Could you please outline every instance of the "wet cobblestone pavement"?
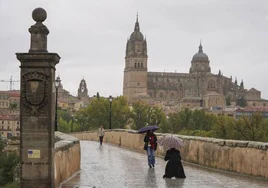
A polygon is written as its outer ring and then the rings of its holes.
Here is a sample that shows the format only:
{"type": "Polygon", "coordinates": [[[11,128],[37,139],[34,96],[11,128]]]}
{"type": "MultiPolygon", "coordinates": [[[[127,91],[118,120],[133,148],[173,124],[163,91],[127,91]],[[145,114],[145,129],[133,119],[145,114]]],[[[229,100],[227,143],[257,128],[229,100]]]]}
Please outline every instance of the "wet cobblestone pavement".
{"type": "Polygon", "coordinates": [[[156,158],[156,165],[154,169],[149,169],[147,165],[147,159],[145,154],[140,153],[116,146],[105,143],[101,147],[98,142],[85,141],[81,141],[81,171],[65,182],[61,186],[61,188],[88,188],[92,187],[99,188],[176,188],[253,188],[268,188],[268,181],[239,175],[234,173],[227,173],[203,168],[187,164],[184,164],[184,168],[186,176],[186,179],[163,179],[162,176],[163,176],[166,163],[162,158],[156,158]]]}

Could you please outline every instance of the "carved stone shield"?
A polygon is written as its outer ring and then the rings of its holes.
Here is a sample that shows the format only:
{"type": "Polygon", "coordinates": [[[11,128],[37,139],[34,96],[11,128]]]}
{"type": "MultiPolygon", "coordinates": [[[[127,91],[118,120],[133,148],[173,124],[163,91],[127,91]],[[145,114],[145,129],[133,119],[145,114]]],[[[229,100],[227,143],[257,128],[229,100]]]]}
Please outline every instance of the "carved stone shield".
{"type": "Polygon", "coordinates": [[[47,86],[48,84],[48,75],[47,77],[44,73],[38,72],[31,72],[24,74],[22,77],[22,85],[21,90],[22,88],[21,95],[23,104],[25,105],[32,115],[39,115],[39,112],[42,107],[44,107],[47,102],[48,96],[47,86]]]}
{"type": "Polygon", "coordinates": [[[45,97],[45,84],[44,80],[27,80],[26,87],[26,98],[27,102],[31,104],[32,105],[39,105],[44,101],[45,97]]]}

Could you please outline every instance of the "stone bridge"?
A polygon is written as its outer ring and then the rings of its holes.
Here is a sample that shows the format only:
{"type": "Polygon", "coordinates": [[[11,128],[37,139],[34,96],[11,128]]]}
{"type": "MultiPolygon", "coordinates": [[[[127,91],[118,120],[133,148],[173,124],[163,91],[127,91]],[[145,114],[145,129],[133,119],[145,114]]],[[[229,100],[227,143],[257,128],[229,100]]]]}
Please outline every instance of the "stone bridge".
{"type": "MultiPolygon", "coordinates": [[[[143,151],[143,136],[132,130],[113,130],[107,132],[104,140],[105,144],[101,147],[97,142],[98,138],[95,132],[86,132],[72,134],[76,137],[80,139],[81,149],[81,170],[65,181],[59,186],[64,188],[67,187],[161,187],[227,187],[268,187],[268,175],[267,164],[268,158],[267,147],[267,143],[250,142],[246,141],[225,140],[209,138],[182,136],[178,136],[184,139],[185,143],[185,147],[181,148],[182,156],[184,163],[187,178],[185,180],[181,179],[177,179],[166,180],[162,178],[166,163],[162,157],[166,151],[160,146],[157,151],[157,163],[155,169],[148,169],[145,151],[143,151]]],[[[158,138],[164,134],[157,134],[158,138]]]]}

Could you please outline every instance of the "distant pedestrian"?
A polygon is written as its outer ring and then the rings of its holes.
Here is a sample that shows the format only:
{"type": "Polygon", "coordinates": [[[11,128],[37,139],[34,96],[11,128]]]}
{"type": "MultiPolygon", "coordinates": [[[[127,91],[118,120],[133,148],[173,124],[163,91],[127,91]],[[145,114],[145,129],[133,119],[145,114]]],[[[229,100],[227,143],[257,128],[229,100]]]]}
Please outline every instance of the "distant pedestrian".
{"type": "Polygon", "coordinates": [[[102,145],[104,134],[105,136],[105,130],[102,125],[101,126],[98,130],[97,136],[99,136],[99,140],[101,146],[102,145]]]}
{"type": "Polygon", "coordinates": [[[174,148],[170,148],[172,149],[167,150],[166,155],[164,159],[165,161],[169,161],[168,162],[165,169],[165,173],[163,177],[164,178],[173,178],[171,177],[180,178],[186,178],[184,171],[184,169],[181,162],[181,158],[180,151],[174,148]]]}
{"type": "Polygon", "coordinates": [[[155,152],[157,148],[157,138],[155,134],[154,134],[152,130],[148,130],[150,131],[147,131],[147,133],[144,138],[145,145],[144,149],[147,150],[148,161],[148,165],[150,168],[154,168],[155,164],[155,152]]]}

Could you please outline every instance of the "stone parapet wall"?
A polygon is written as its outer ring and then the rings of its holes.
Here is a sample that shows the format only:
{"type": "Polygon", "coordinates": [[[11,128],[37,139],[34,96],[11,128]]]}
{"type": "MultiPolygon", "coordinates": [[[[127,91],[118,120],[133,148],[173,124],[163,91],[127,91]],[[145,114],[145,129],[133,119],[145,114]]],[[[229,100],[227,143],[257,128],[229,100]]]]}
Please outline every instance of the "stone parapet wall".
{"type": "MultiPolygon", "coordinates": [[[[172,135],[184,139],[185,146],[180,149],[183,160],[192,163],[198,164],[203,166],[215,168],[228,171],[236,172],[244,174],[268,178],[268,143],[260,142],[247,141],[229,140],[210,138],[199,137],[178,135],[172,135]]],[[[139,134],[133,130],[116,129],[111,131],[107,131],[104,138],[104,142],[106,142],[133,149],[138,150],[145,153],[143,149],[143,142],[144,134],[139,134]]],[[[91,132],[73,133],[72,135],[76,137],[81,140],[98,141],[97,133],[93,131],[91,132]]],[[[157,149],[157,155],[161,156],[165,155],[165,150],[162,146],[157,149]]],[[[166,134],[156,133],[158,139],[166,134]]]]}
{"type": "Polygon", "coordinates": [[[55,135],[56,139],[55,148],[54,163],[55,187],[59,187],[60,183],[72,176],[74,173],[80,170],[80,162],[81,158],[80,143],[79,139],[75,137],[61,133],[62,132],[56,132],[55,135]]]}

